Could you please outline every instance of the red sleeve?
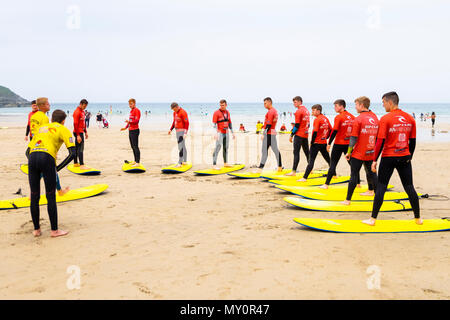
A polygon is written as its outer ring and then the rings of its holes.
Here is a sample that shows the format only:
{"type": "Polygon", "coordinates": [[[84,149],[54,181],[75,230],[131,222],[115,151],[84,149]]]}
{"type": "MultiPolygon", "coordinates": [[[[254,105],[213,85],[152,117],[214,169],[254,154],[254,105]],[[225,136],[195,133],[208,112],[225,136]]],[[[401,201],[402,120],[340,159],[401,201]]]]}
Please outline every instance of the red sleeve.
{"type": "Polygon", "coordinates": [[[339,127],[340,127],[341,119],[340,115],[337,115],[334,120],[334,124],[333,129],[334,130],[338,131],[339,127]]]}
{"type": "Polygon", "coordinates": [[[134,119],[132,120],[130,120],[129,124],[137,125],[139,123],[140,117],[140,113],[139,109],[135,108],[132,112],[133,116],[134,114],[134,119]]]}
{"type": "Polygon", "coordinates": [[[231,116],[229,111],[227,109],[229,123],[229,124],[233,123],[231,121],[231,116]]]}
{"type": "Polygon", "coordinates": [[[185,127],[186,133],[187,133],[189,126],[189,122],[187,113],[186,110],[183,114],[185,127]]]}
{"type": "MultiPolygon", "coordinates": [[[[269,110],[266,124],[269,125],[269,124],[271,125],[273,121],[274,117],[274,113],[270,111],[269,110]]],[[[273,110],[272,108],[271,110],[273,110]]]]}
{"type": "Polygon", "coordinates": [[[359,135],[361,123],[360,123],[359,119],[355,119],[353,123],[352,129],[351,136],[356,137],[360,136],[359,135]]]}
{"type": "Polygon", "coordinates": [[[411,117],[412,121],[412,126],[410,138],[416,138],[416,124],[415,120],[411,117]]]}
{"type": "Polygon", "coordinates": [[[74,132],[78,134],[79,133],[81,132],[78,132],[79,126],[79,116],[78,107],[73,113],[73,117],[74,125],[73,123],[74,128],[74,132]]]}
{"type": "Polygon", "coordinates": [[[319,119],[317,117],[314,119],[313,126],[313,132],[318,132],[320,125],[319,123],[319,119]]]}
{"type": "Polygon", "coordinates": [[[218,118],[217,112],[214,112],[213,116],[213,120],[212,121],[217,124],[218,118]]]}

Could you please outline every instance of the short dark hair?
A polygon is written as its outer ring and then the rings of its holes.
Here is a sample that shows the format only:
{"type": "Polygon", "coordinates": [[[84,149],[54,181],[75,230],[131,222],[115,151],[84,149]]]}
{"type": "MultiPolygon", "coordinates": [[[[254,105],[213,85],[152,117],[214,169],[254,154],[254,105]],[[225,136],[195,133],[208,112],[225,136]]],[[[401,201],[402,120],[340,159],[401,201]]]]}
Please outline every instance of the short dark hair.
{"type": "Polygon", "coordinates": [[[174,102],[173,102],[170,107],[173,109],[174,108],[178,106],[178,103],[174,102]]]}
{"type": "Polygon", "coordinates": [[[270,97],[266,97],[265,99],[264,97],[264,101],[270,101],[272,104],[272,99],[270,97]]]}
{"type": "Polygon", "coordinates": [[[399,97],[397,93],[393,91],[391,92],[385,93],[382,98],[383,99],[391,101],[395,104],[393,105],[398,105],[399,103],[399,97]]]}
{"type": "Polygon", "coordinates": [[[320,110],[318,111],[322,112],[322,106],[320,104],[316,104],[311,107],[313,109],[320,110]]]}
{"type": "Polygon", "coordinates": [[[86,99],[82,99],[80,102],[80,106],[81,104],[85,105],[88,105],[88,101],[86,99]]]}
{"type": "Polygon", "coordinates": [[[346,104],[345,100],[341,99],[337,99],[334,103],[335,104],[337,104],[344,107],[345,108],[346,106],[346,104]]]}
{"type": "Polygon", "coordinates": [[[36,100],[32,100],[31,102],[31,106],[32,105],[36,104],[36,100]]]}
{"type": "Polygon", "coordinates": [[[225,103],[223,104],[227,104],[227,101],[225,99],[221,99],[219,103],[221,104],[225,103]]]}
{"type": "Polygon", "coordinates": [[[54,111],[53,110],[52,117],[52,122],[62,123],[66,118],[67,116],[65,112],[62,110],[58,109],[54,111]]]}
{"type": "Polygon", "coordinates": [[[303,103],[303,101],[301,97],[299,96],[295,96],[293,99],[293,101],[301,101],[299,102],[303,103]]]}

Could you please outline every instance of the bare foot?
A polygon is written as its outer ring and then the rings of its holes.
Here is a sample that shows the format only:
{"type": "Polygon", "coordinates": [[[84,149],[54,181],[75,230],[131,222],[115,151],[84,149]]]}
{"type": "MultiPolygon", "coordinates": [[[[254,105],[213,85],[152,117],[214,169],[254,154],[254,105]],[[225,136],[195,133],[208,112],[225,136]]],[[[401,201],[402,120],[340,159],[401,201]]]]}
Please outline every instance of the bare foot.
{"type": "Polygon", "coordinates": [[[179,163],[175,165],[174,168],[178,168],[182,166],[183,165],[179,163]]]}
{"type": "Polygon", "coordinates": [[[297,182],[305,182],[308,180],[304,178],[300,178],[302,179],[297,180],[297,182]]]}
{"type": "Polygon", "coordinates": [[[64,188],[60,190],[58,190],[58,196],[64,196],[70,189],[71,188],[68,187],[64,188]]]}
{"type": "Polygon", "coordinates": [[[55,237],[64,236],[68,234],[69,233],[68,231],[60,230],[52,230],[51,233],[51,237],[55,237]]]}
{"type": "Polygon", "coordinates": [[[420,218],[416,219],[415,218],[415,223],[419,225],[422,225],[423,224],[423,220],[420,218]]]}
{"type": "Polygon", "coordinates": [[[329,186],[325,184],[322,185],[318,188],[324,189],[328,189],[329,186]]]}
{"type": "Polygon", "coordinates": [[[361,222],[370,226],[375,226],[376,219],[370,218],[371,219],[363,220],[361,222]]]}
{"type": "Polygon", "coordinates": [[[277,173],[278,172],[282,172],[283,170],[283,168],[282,167],[278,167],[277,173]]]}
{"type": "Polygon", "coordinates": [[[213,166],[213,170],[220,170],[221,168],[217,166],[213,166]]]}
{"type": "Polygon", "coordinates": [[[139,167],[140,165],[140,163],[135,163],[130,166],[134,167],[139,167]]]}
{"type": "Polygon", "coordinates": [[[80,164],[76,163],[75,165],[74,163],[74,167],[80,167],[80,164]]]}
{"type": "Polygon", "coordinates": [[[345,200],[340,203],[343,205],[347,205],[347,206],[351,204],[351,201],[347,200],[345,200]]]}
{"type": "Polygon", "coordinates": [[[89,170],[90,168],[85,165],[81,165],[80,168],[82,170],[89,170]]]}
{"type": "Polygon", "coordinates": [[[361,188],[361,185],[359,184],[357,184],[356,188],[361,188]]]}
{"type": "Polygon", "coordinates": [[[33,230],[33,235],[34,237],[38,237],[41,236],[41,230],[39,229],[35,230],[33,230]]]}
{"type": "Polygon", "coordinates": [[[226,164],[225,162],[224,167],[229,168],[234,166],[227,163],[226,164]]]}
{"type": "Polygon", "coordinates": [[[296,172],[295,171],[291,171],[291,172],[285,174],[285,176],[296,176],[296,172]]]}
{"type": "Polygon", "coordinates": [[[261,174],[262,170],[263,169],[257,169],[259,168],[256,169],[251,171],[251,173],[256,174],[261,174]]]}
{"type": "Polygon", "coordinates": [[[374,191],[370,190],[367,191],[363,193],[360,193],[361,196],[374,196],[374,191]]]}

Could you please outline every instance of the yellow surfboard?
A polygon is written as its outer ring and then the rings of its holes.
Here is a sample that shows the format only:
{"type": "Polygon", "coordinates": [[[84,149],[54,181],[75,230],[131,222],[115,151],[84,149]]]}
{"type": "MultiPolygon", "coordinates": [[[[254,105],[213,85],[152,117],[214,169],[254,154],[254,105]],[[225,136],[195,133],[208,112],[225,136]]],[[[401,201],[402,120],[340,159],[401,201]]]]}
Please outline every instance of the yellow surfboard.
{"type": "Polygon", "coordinates": [[[243,169],[246,166],[243,164],[237,164],[230,167],[223,167],[219,170],[210,169],[206,169],[197,171],[194,171],[195,174],[200,175],[216,175],[223,174],[239,170],[243,169]]]}
{"type": "MultiPolygon", "coordinates": [[[[278,188],[278,189],[299,195],[299,193],[306,191],[320,191],[324,190],[319,187],[321,186],[292,186],[278,185],[274,185],[274,187],[278,188]]],[[[343,190],[347,191],[348,185],[349,184],[333,184],[335,185],[330,185],[328,190],[343,190]]],[[[363,184],[360,188],[355,188],[355,192],[360,192],[360,193],[364,192],[368,190],[368,186],[367,184],[363,184]]],[[[391,189],[395,186],[391,185],[388,185],[388,189],[391,189]]]]}
{"type": "MultiPolygon", "coordinates": [[[[297,172],[295,176],[286,176],[285,174],[281,174],[277,172],[273,171],[269,172],[263,172],[260,177],[269,180],[293,180],[291,179],[297,180],[302,178],[304,174],[304,172],[299,172],[298,174],[297,172]]],[[[322,177],[327,174],[327,171],[319,170],[315,171],[312,171],[309,175],[308,179],[322,177]]],[[[289,173],[293,170],[289,170],[288,173],[289,173]]]]}
{"type": "MultiPolygon", "coordinates": [[[[103,192],[108,188],[108,184],[97,184],[91,186],[70,190],[63,196],[59,196],[56,192],[56,202],[62,202],[76,200],[94,196],[99,194],[103,192]]],[[[0,201],[0,209],[14,209],[28,207],[30,206],[30,201],[28,197],[21,197],[23,198],[18,198],[0,201]]],[[[47,200],[44,193],[40,198],[39,205],[47,204],[47,200]]]]}
{"type": "MultiPolygon", "coordinates": [[[[304,198],[318,200],[341,201],[345,201],[347,194],[347,189],[322,189],[318,190],[317,189],[313,190],[307,190],[297,191],[296,193],[304,198]]],[[[408,200],[408,195],[404,192],[394,192],[390,191],[385,193],[384,197],[384,201],[403,200],[408,200]]],[[[352,201],[368,201],[373,202],[375,196],[367,196],[361,195],[361,191],[355,189],[355,191],[352,196],[352,201]]],[[[423,194],[418,194],[419,198],[423,194]]]]}
{"type": "MultiPolygon", "coordinates": [[[[296,197],[286,197],[282,199],[290,204],[303,209],[317,211],[347,212],[371,212],[373,207],[373,202],[359,201],[354,201],[349,205],[345,205],[340,202],[342,201],[324,201],[307,199],[296,197]]],[[[404,201],[384,201],[381,207],[380,212],[396,211],[400,211],[411,210],[411,206],[408,200],[404,201]]]]}
{"type": "Polygon", "coordinates": [[[28,175],[28,164],[21,164],[20,166],[20,170],[24,173],[28,175]]]}
{"type": "MultiPolygon", "coordinates": [[[[326,177],[323,177],[319,178],[308,178],[307,181],[301,182],[298,181],[294,179],[276,180],[269,180],[270,183],[287,186],[319,186],[324,184],[326,180],[326,177]]],[[[330,186],[335,184],[348,182],[350,180],[350,176],[342,176],[340,177],[332,178],[330,182],[330,186]]]]}
{"type": "Polygon", "coordinates": [[[326,219],[302,218],[295,218],[294,221],[299,224],[309,228],[328,232],[347,233],[414,233],[427,232],[450,231],[450,218],[436,219],[424,219],[422,225],[416,224],[414,220],[377,220],[375,226],[370,226],[363,223],[359,220],[348,220],[326,219]]]}
{"type": "Polygon", "coordinates": [[[279,131],[280,134],[289,134],[292,132],[290,131],[279,131]]]}
{"type": "Polygon", "coordinates": [[[189,162],[185,164],[180,166],[181,167],[174,167],[178,164],[174,164],[170,166],[163,168],[160,170],[164,173],[182,173],[188,171],[191,167],[192,169],[192,163],[189,162]]]}
{"type": "Polygon", "coordinates": [[[276,170],[271,170],[263,171],[260,173],[254,173],[250,171],[246,172],[238,172],[228,173],[228,175],[239,178],[246,179],[252,179],[261,178],[262,175],[267,174],[274,174],[283,175],[290,172],[292,170],[290,169],[284,169],[280,172],[279,172],[276,170]]]}
{"type": "Polygon", "coordinates": [[[71,164],[67,166],[67,169],[73,173],[81,175],[98,175],[102,172],[100,170],[93,168],[91,168],[84,170],[79,167],[75,167],[74,164],[71,164]]]}
{"type": "Polygon", "coordinates": [[[141,164],[138,166],[134,166],[129,163],[124,163],[122,167],[122,169],[124,172],[131,173],[142,173],[146,171],[145,167],[141,164]]]}

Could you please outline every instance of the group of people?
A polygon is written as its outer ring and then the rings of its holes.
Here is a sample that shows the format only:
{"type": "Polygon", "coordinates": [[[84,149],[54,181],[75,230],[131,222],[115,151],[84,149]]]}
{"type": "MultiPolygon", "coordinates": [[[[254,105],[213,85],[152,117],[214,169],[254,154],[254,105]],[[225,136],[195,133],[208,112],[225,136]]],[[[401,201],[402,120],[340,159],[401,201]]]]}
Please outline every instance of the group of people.
{"type": "MultiPolygon", "coordinates": [[[[328,118],[322,114],[322,105],[316,104],[311,107],[311,113],[315,117],[312,128],[312,136],[309,142],[310,114],[299,95],[293,98],[295,120],[289,140],[293,145],[293,161],[292,170],[286,176],[296,176],[302,149],[308,162],[303,176],[299,181],[306,181],[314,167],[316,157],[320,153],[329,165],[326,181],[322,188],[327,189],[336,173],[337,164],[344,154],[350,166],[351,176],[344,204],[349,204],[355,189],[360,183],[359,174],[361,167],[365,168],[369,190],[364,195],[375,195],[371,218],[362,222],[370,225],[374,225],[393,171],[397,170],[412,207],[417,224],[421,224],[419,201],[413,185],[411,161],[416,146],[416,125],[413,117],[399,108],[399,98],[396,92],[389,92],[382,96],[383,105],[387,114],[380,119],[370,110],[370,99],[364,96],[355,99],[356,117],[346,110],[346,102],[341,99],[334,101],[334,107],[337,114],[332,127],[328,118]],[[381,154],[381,159],[377,174],[377,161],[381,154]]],[[[68,231],[58,230],[55,192],[66,193],[67,189],[62,190],[59,184],[58,172],[73,160],[75,168],[86,169],[83,156],[84,143],[88,136],[86,117],[87,99],[82,99],[73,114],[73,133],[65,127],[66,113],[61,110],[56,110],[52,113],[51,124],[46,114],[50,109],[48,98],[39,98],[32,102],[32,110],[29,115],[25,141],[30,139],[26,153],[28,160],[31,208],[35,237],[41,234],[39,220],[40,178],[44,178],[51,229],[51,237],[66,235],[68,231]],[[70,153],[60,164],[56,165],[57,152],[64,143],[70,153]]],[[[267,110],[261,129],[262,148],[260,165],[253,172],[261,172],[265,167],[270,147],[275,154],[279,172],[283,169],[281,156],[276,139],[278,115],[271,98],[267,96],[264,100],[264,106],[267,110]]],[[[212,122],[216,131],[215,137],[216,145],[213,154],[213,168],[219,170],[217,159],[222,147],[224,166],[228,168],[228,151],[230,135],[235,139],[232,123],[226,100],[220,100],[218,109],[213,113],[212,122]]],[[[188,113],[175,101],[170,106],[173,112],[173,120],[168,135],[175,129],[179,155],[176,168],[187,164],[186,139],[189,127],[188,113]]],[[[128,103],[130,108],[129,118],[121,131],[129,130],[129,140],[134,157],[131,166],[140,166],[139,127],[141,112],[137,107],[135,99],[130,99],[128,103]]]]}

